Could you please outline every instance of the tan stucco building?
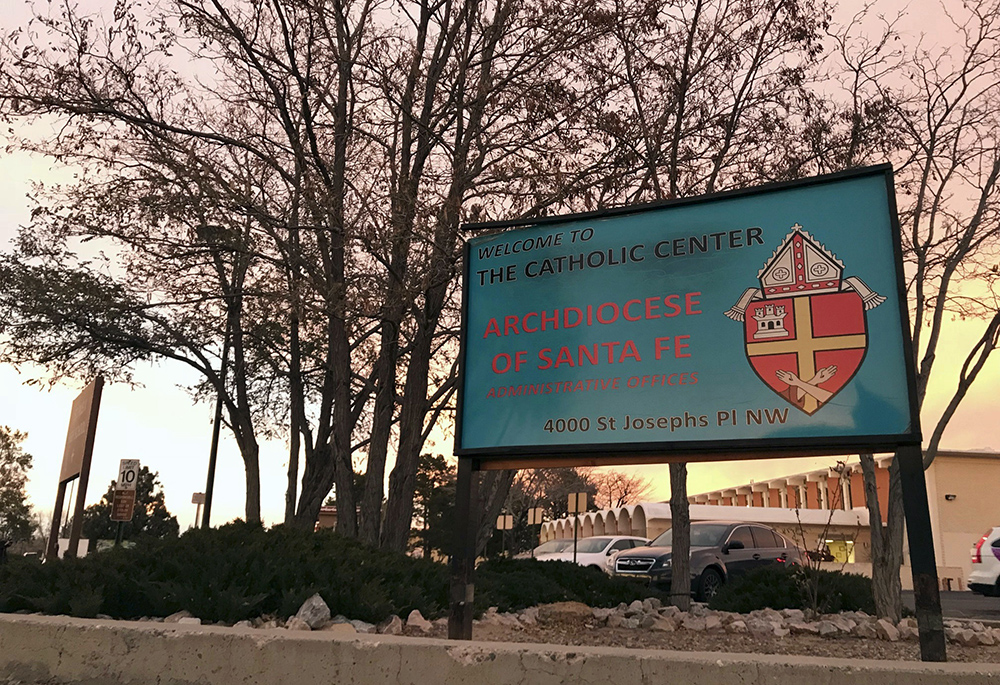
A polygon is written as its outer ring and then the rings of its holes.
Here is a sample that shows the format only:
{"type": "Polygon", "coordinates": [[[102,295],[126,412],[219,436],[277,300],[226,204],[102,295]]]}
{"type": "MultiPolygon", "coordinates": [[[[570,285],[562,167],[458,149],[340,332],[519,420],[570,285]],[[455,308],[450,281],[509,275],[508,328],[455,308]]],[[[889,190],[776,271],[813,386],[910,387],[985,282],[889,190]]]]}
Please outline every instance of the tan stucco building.
{"type": "MultiPolygon", "coordinates": [[[[831,461],[831,467],[759,482],[739,484],[689,497],[691,520],[744,520],[768,524],[806,550],[827,550],[835,559],[823,566],[871,575],[870,529],[860,465],[831,461]]],[[[970,548],[987,529],[1000,523],[1000,453],[941,450],[925,474],[938,572],[942,589],[965,590],[971,567],[970,548]]],[[[620,534],[653,538],[670,527],[670,506],[665,502],[649,502],[579,514],[579,537],[620,534]]],[[[886,519],[890,456],[876,457],[876,479],[883,525],[886,519]]],[[[543,524],[540,539],[573,538],[573,516],[543,524]]],[[[904,566],[900,577],[904,588],[912,587],[908,550],[904,539],[904,566]]]]}

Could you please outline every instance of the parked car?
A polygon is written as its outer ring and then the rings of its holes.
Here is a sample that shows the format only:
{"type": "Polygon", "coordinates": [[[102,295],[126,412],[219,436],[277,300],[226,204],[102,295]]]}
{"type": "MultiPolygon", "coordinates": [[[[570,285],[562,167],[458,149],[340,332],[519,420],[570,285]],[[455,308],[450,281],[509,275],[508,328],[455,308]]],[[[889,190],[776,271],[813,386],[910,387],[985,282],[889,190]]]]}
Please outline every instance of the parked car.
{"type": "Polygon", "coordinates": [[[526,552],[522,552],[514,556],[515,559],[525,559],[553,553],[560,552],[567,549],[571,549],[573,543],[573,539],[554,539],[541,544],[533,549],[526,552]]]}
{"type": "Polygon", "coordinates": [[[1000,527],[993,527],[982,536],[975,544],[972,549],[972,569],[968,581],[969,589],[975,593],[990,596],[1000,596],[1000,527]]]}
{"type": "MultiPolygon", "coordinates": [[[[578,539],[576,547],[576,563],[583,566],[594,567],[606,572],[610,572],[607,562],[608,558],[617,553],[646,545],[649,541],[645,538],[632,536],[596,536],[578,539]]],[[[534,558],[544,561],[558,560],[570,562],[574,561],[573,542],[570,538],[568,547],[560,551],[536,554],[534,558]]]]}
{"type": "MultiPolygon", "coordinates": [[[[801,552],[772,528],[759,524],[740,522],[709,521],[692,523],[690,527],[691,550],[690,567],[693,594],[699,601],[707,601],[731,578],[772,563],[801,564],[801,552]]],[[[672,530],[668,529],[647,546],[619,553],[615,561],[614,575],[646,579],[652,584],[668,589],[672,578],[672,530]]]]}

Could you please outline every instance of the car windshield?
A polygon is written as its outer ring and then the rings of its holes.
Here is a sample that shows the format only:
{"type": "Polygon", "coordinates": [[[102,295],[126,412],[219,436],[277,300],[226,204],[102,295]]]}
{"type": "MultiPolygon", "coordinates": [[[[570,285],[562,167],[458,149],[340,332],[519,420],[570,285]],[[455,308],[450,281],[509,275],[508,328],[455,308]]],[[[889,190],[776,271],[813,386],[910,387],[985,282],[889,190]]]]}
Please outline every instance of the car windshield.
{"type": "Polygon", "coordinates": [[[573,541],[570,539],[560,539],[556,540],[551,540],[544,543],[535,548],[533,552],[535,555],[561,552],[572,547],[573,541]]]}
{"type": "MultiPolygon", "coordinates": [[[[721,538],[729,528],[729,524],[692,524],[690,527],[690,543],[691,547],[707,547],[716,546],[721,543],[721,538]]],[[[661,546],[668,547],[672,545],[672,529],[667,529],[652,542],[649,546],[661,546]]]]}
{"type": "Polygon", "coordinates": [[[608,545],[611,539],[607,537],[593,537],[578,541],[577,548],[577,553],[598,553],[603,551],[608,545]]]}

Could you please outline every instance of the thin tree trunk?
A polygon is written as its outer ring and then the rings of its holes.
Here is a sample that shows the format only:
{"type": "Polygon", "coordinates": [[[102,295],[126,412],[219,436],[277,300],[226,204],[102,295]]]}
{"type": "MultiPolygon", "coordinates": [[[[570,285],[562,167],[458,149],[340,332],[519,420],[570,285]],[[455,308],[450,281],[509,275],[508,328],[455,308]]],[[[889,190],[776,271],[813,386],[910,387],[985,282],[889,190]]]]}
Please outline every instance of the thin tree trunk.
{"type": "Polygon", "coordinates": [[[480,523],[476,539],[476,552],[477,556],[483,553],[495,529],[495,522],[504,505],[517,472],[516,470],[505,470],[501,471],[485,471],[481,473],[480,490],[480,523]]]}
{"type": "Polygon", "coordinates": [[[690,523],[689,504],[687,498],[687,463],[670,463],[669,468],[671,488],[670,509],[672,532],[672,575],[670,595],[671,603],[683,611],[690,609],[691,600],[690,553],[690,523]]]}
{"type": "Polygon", "coordinates": [[[902,495],[898,472],[898,464],[894,458],[889,470],[889,481],[887,523],[883,528],[875,471],[876,467],[872,454],[860,454],[866,503],[869,514],[872,560],[872,583],[877,615],[898,624],[902,611],[900,572],[902,561],[903,516],[902,495]]]}

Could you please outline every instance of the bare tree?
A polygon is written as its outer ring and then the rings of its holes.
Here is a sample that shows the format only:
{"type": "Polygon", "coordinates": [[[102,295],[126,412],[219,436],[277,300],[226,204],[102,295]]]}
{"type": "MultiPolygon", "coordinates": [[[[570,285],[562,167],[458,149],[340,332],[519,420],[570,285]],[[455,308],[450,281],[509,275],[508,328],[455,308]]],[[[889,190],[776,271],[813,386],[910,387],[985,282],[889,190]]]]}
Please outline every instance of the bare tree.
{"type": "Polygon", "coordinates": [[[637,475],[615,470],[591,470],[588,474],[589,481],[596,487],[595,506],[602,508],[616,508],[638,503],[649,497],[653,488],[652,482],[647,478],[637,475]]]}
{"type": "MultiPolygon", "coordinates": [[[[1000,234],[1000,153],[996,133],[1000,118],[1000,5],[996,1],[965,6],[951,15],[959,42],[947,48],[917,45],[894,57],[887,50],[888,39],[871,43],[866,63],[858,62],[857,75],[885,106],[879,112],[895,132],[894,146],[907,287],[911,310],[918,404],[922,409],[939,354],[942,335],[949,317],[984,321],[982,333],[971,342],[946,409],[934,419],[923,459],[925,468],[932,464],[948,424],[997,344],[1000,316],[997,295],[997,251],[1000,234]]],[[[902,560],[903,512],[898,463],[891,464],[886,527],[882,529],[872,455],[861,455],[868,507],[871,514],[874,588],[878,614],[898,620],[901,613],[899,572],[902,560]]]]}

